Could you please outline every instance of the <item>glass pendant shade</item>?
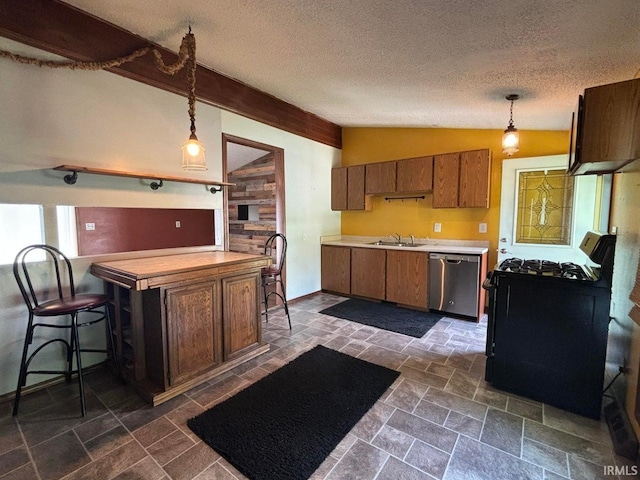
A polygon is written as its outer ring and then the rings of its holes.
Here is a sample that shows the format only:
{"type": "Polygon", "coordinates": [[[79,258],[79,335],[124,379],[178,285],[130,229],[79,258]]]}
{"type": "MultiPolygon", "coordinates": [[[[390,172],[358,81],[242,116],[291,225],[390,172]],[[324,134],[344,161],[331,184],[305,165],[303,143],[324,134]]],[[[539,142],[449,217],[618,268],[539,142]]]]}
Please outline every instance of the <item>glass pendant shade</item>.
{"type": "Polygon", "coordinates": [[[193,132],[188,140],[182,145],[182,169],[187,170],[202,171],[207,170],[205,155],[205,148],[198,140],[195,134],[193,132]]]}
{"type": "Polygon", "coordinates": [[[519,151],[519,133],[517,129],[511,124],[510,124],[504,132],[502,139],[502,152],[508,156],[510,156],[519,151]]]}

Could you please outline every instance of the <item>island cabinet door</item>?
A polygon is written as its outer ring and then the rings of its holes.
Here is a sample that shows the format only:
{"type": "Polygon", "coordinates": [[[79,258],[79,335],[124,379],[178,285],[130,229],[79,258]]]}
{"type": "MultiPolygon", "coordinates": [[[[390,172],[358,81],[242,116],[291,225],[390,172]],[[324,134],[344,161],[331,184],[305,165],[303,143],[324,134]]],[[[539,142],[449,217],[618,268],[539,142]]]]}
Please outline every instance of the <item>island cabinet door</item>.
{"type": "Polygon", "coordinates": [[[168,381],[170,386],[175,386],[215,367],[221,363],[221,332],[220,317],[219,280],[170,288],[165,291],[167,337],[168,381]]]}
{"type": "Polygon", "coordinates": [[[223,297],[222,301],[224,362],[242,355],[248,350],[257,345],[261,340],[260,293],[260,273],[251,273],[222,279],[222,287],[223,297]]]}

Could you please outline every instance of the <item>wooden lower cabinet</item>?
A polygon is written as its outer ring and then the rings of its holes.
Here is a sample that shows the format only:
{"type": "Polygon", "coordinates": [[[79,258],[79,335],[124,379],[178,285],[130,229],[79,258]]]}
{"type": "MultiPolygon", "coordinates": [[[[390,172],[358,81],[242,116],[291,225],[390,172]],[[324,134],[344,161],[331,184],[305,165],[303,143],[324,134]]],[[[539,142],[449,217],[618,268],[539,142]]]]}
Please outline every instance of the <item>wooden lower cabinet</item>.
{"type": "Polygon", "coordinates": [[[386,250],[369,248],[351,248],[351,294],[355,296],[359,296],[382,300],[385,299],[386,250]]]}
{"type": "Polygon", "coordinates": [[[223,359],[228,361],[243,355],[246,351],[258,345],[261,339],[261,321],[256,322],[256,318],[260,319],[260,305],[259,294],[261,286],[259,273],[222,279],[223,300],[222,305],[222,315],[224,328],[223,337],[223,359]]]}
{"type": "Polygon", "coordinates": [[[323,245],[321,247],[321,288],[326,291],[348,295],[351,293],[351,248],[347,247],[323,245]]]}
{"type": "Polygon", "coordinates": [[[219,289],[221,282],[217,281],[187,285],[180,287],[166,289],[166,318],[168,366],[168,382],[170,386],[174,386],[217,366],[221,363],[221,331],[219,289]]]}
{"type": "Polygon", "coordinates": [[[427,291],[429,255],[427,252],[419,252],[396,250],[387,250],[386,257],[386,300],[400,304],[424,309],[428,309],[428,289],[427,291]]]}

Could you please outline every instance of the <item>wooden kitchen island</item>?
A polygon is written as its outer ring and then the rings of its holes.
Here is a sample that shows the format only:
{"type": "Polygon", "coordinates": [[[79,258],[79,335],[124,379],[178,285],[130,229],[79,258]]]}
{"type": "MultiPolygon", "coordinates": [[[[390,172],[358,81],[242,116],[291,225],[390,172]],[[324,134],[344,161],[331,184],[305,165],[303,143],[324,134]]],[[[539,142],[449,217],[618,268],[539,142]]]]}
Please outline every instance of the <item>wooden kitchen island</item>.
{"type": "Polygon", "coordinates": [[[104,280],[107,293],[111,296],[110,312],[117,355],[124,378],[145,398],[155,406],[236,366],[269,350],[269,345],[261,340],[260,269],[272,263],[271,257],[231,252],[210,251],[203,252],[119,260],[92,264],[90,273],[104,280]]]}

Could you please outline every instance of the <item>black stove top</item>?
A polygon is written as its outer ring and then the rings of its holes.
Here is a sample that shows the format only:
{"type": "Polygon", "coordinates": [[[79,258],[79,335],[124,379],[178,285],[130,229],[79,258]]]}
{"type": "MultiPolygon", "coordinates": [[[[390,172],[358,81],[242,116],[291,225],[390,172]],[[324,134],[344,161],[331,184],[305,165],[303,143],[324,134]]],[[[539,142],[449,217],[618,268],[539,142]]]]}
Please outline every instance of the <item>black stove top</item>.
{"type": "Polygon", "coordinates": [[[538,275],[579,280],[595,280],[594,276],[583,267],[571,262],[558,262],[546,260],[526,260],[518,258],[510,258],[501,262],[496,269],[503,272],[508,272],[522,274],[538,275]]]}

